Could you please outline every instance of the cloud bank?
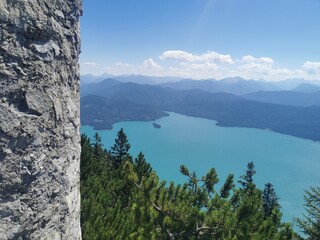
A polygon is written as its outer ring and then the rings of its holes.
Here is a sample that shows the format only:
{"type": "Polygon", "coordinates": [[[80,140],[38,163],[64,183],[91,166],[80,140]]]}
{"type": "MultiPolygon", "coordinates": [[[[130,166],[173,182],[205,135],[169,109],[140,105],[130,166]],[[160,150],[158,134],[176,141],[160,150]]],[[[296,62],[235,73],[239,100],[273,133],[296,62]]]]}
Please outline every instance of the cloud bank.
{"type": "Polygon", "coordinates": [[[307,61],[301,64],[301,68],[291,69],[278,65],[274,59],[268,56],[258,56],[246,55],[239,59],[235,59],[229,54],[223,54],[213,51],[208,51],[201,54],[197,54],[179,50],[170,50],[162,52],[159,56],[151,57],[143,61],[139,64],[130,64],[122,62],[115,63],[106,67],[101,63],[87,62],[81,63],[81,74],[91,73],[98,75],[106,72],[114,75],[131,74],[140,74],[154,76],[172,76],[184,78],[203,79],[209,78],[220,79],[231,77],[241,77],[245,79],[261,79],[273,81],[296,78],[303,78],[307,80],[320,80],[320,62],[311,61],[307,61]]]}
{"type": "Polygon", "coordinates": [[[204,53],[204,54],[199,55],[195,55],[191,53],[185,51],[177,50],[172,50],[168,51],[165,51],[159,58],[162,60],[172,59],[180,61],[191,62],[211,62],[209,61],[224,63],[233,64],[234,62],[230,55],[224,55],[213,51],[204,53]]]}

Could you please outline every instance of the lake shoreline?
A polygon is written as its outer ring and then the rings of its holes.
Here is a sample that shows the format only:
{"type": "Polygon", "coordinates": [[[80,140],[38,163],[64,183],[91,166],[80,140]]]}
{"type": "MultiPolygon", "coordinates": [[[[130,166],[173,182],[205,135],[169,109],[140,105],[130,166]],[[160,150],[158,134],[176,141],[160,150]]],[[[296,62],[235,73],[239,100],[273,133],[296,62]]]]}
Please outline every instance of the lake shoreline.
{"type": "Polygon", "coordinates": [[[141,120],[130,119],[115,121],[112,123],[111,127],[103,128],[97,128],[96,126],[92,125],[80,125],[83,126],[90,126],[94,128],[94,130],[100,131],[103,130],[113,130],[115,124],[123,122],[153,122],[163,118],[169,117],[170,113],[178,114],[189,117],[193,117],[201,119],[206,119],[214,122],[215,125],[220,127],[231,128],[240,128],[255,129],[265,131],[267,131],[283,135],[291,137],[310,141],[316,143],[320,143],[320,140],[315,140],[308,138],[301,137],[294,135],[273,130],[273,129],[260,128],[256,127],[241,126],[233,125],[228,125],[218,122],[217,120],[205,117],[201,117],[185,114],[180,113],[176,112],[172,112],[164,111],[164,113],[169,114],[169,115],[165,115],[155,119],[141,120]]]}

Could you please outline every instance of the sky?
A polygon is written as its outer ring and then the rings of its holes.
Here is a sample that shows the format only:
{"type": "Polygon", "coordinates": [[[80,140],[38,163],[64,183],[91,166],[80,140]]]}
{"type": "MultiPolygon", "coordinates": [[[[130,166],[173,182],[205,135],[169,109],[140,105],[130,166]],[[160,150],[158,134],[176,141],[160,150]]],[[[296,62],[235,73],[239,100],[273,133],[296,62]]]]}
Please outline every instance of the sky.
{"type": "Polygon", "coordinates": [[[246,79],[250,79],[274,81],[293,78],[303,78],[309,80],[320,80],[320,0],[83,0],[83,15],[81,19],[81,28],[82,50],[80,57],[81,74],[87,74],[100,75],[106,73],[114,75],[133,74],[139,74],[153,76],[174,76],[184,78],[204,79],[209,78],[221,79],[238,76],[246,79]]]}

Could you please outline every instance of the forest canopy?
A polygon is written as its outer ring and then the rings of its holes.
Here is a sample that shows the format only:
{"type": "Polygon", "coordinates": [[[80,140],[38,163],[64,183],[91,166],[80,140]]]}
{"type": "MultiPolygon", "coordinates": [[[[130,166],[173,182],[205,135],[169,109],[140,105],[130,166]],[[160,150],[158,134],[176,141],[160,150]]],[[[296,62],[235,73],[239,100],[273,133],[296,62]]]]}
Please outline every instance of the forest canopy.
{"type": "Polygon", "coordinates": [[[104,150],[100,135],[96,134],[92,141],[84,134],[81,138],[82,151],[81,156],[81,224],[83,239],[228,239],[232,240],[239,239],[301,239],[293,230],[292,224],[282,222],[281,208],[278,202],[278,197],[271,183],[266,183],[264,189],[258,189],[254,181],[255,167],[253,162],[248,163],[247,168],[236,184],[234,177],[231,173],[225,179],[220,180],[215,169],[211,167],[204,176],[199,176],[182,164],[179,171],[185,176],[186,182],[182,185],[171,182],[160,181],[158,176],[141,152],[136,158],[130,155],[130,144],[122,128],[118,133],[114,144],[110,150],[104,150]],[[221,188],[217,189],[217,183],[221,181],[221,188]]]}

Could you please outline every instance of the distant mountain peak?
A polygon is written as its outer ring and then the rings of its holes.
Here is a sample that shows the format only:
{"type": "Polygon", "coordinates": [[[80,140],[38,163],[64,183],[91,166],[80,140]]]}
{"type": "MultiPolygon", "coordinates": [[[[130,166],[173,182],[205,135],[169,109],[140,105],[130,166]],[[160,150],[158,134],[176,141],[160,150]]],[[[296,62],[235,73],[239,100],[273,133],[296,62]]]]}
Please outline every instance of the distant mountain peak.
{"type": "Polygon", "coordinates": [[[309,83],[302,83],[300,84],[296,87],[293,89],[292,90],[292,91],[303,92],[310,92],[308,93],[320,91],[320,87],[316,85],[309,83]]]}
{"type": "Polygon", "coordinates": [[[240,77],[229,77],[227,78],[221,79],[220,81],[227,83],[232,83],[230,84],[235,83],[236,83],[240,81],[248,81],[240,77]]]}

